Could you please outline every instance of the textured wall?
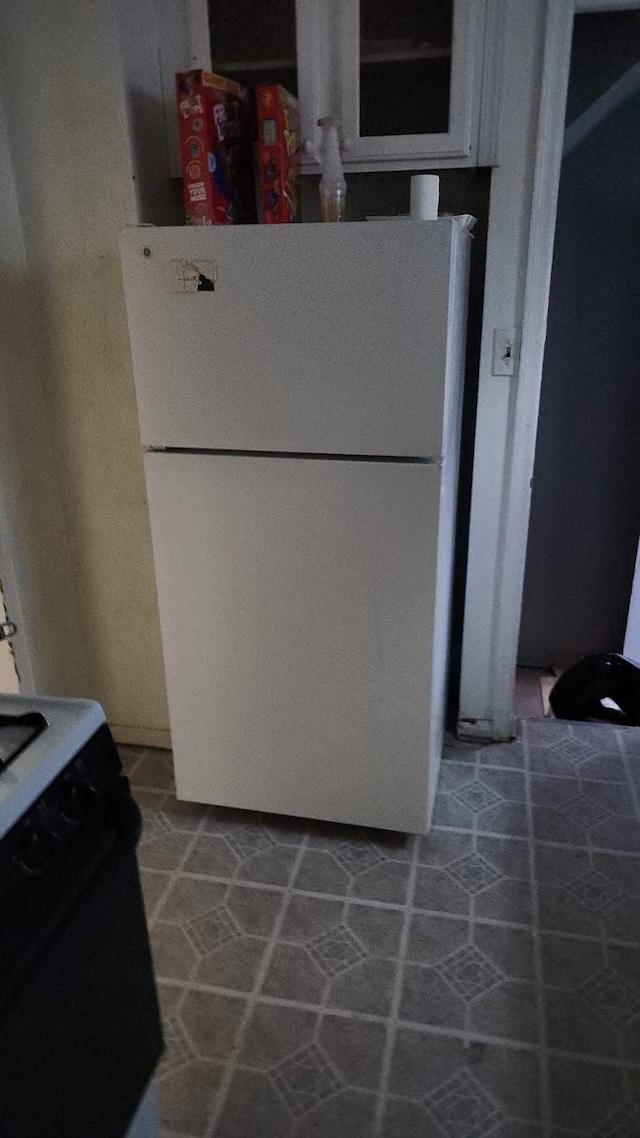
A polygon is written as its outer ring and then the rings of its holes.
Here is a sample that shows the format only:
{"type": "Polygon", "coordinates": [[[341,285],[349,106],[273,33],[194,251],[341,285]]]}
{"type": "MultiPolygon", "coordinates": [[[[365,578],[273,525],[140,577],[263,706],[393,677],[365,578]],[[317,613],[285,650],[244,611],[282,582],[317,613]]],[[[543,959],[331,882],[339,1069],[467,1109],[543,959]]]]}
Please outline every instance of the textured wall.
{"type": "MultiPolygon", "coordinates": [[[[35,646],[35,656],[61,655],[60,668],[48,667],[47,689],[92,695],[102,702],[114,726],[138,728],[151,740],[168,727],[157,607],[135,400],[117,246],[118,231],[137,220],[116,18],[110,0],[25,0],[20,5],[4,3],[0,56],[1,90],[23,234],[27,277],[33,313],[20,332],[38,343],[38,385],[32,389],[36,414],[46,414],[58,487],[56,506],[66,539],[65,563],[57,582],[58,625],[74,625],[83,661],[75,676],[63,659],[76,650],[69,635],[61,638],[54,619],[43,620],[35,646]]],[[[46,567],[39,563],[34,569],[44,590],[46,567]]],[[[40,460],[36,438],[29,457],[35,468],[40,460]]],[[[24,486],[24,494],[33,496],[38,489],[24,486]]]]}

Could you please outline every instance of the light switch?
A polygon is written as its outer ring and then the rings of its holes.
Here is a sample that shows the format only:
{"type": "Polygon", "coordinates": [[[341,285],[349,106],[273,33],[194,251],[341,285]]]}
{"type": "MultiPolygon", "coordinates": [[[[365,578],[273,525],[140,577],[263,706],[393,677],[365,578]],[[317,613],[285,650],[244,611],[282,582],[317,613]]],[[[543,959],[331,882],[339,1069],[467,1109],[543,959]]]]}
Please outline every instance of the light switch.
{"type": "Polygon", "coordinates": [[[491,374],[495,376],[517,376],[519,367],[520,345],[520,329],[512,328],[494,329],[491,374]]]}

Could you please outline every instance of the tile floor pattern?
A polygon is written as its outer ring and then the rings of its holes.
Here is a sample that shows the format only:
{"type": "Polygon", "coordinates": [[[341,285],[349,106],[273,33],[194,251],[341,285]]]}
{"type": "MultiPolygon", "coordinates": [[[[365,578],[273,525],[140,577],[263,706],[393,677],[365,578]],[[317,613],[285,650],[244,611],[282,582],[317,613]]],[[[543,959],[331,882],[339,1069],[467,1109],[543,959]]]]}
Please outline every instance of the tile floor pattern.
{"type": "Polygon", "coordinates": [[[479,747],[452,742],[446,749],[432,831],[427,838],[387,834],[176,802],[167,752],[121,750],[145,820],[139,855],[168,1046],[157,1076],[163,1138],[580,1138],[639,1138],[640,1126],[640,729],[525,719],[514,743],[479,747]]]}

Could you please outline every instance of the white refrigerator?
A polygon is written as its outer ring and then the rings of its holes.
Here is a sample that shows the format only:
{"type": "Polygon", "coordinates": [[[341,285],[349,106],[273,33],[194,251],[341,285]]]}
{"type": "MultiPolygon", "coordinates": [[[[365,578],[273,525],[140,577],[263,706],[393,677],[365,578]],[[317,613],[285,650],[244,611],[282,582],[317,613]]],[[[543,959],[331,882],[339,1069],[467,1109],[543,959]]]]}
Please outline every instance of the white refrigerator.
{"type": "Polygon", "coordinates": [[[420,833],[429,827],[443,740],[470,236],[449,218],[432,222],[130,229],[122,236],[122,263],[149,503],[178,796],[182,799],[420,833]]]}

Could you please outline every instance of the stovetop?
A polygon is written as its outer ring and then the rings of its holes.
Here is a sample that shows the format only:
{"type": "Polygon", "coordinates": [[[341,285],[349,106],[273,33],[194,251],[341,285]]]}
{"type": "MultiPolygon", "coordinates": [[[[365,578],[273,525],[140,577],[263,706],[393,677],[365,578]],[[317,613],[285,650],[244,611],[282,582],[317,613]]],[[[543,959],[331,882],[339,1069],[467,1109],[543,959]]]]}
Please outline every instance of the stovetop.
{"type": "Polygon", "coordinates": [[[19,715],[11,714],[0,714],[0,773],[19,757],[21,753],[42,731],[47,729],[47,720],[41,712],[30,711],[19,715]]]}
{"type": "Polygon", "coordinates": [[[0,838],[7,832],[73,758],[84,744],[106,720],[99,704],[92,701],[7,695],[0,694],[0,838]]]}

